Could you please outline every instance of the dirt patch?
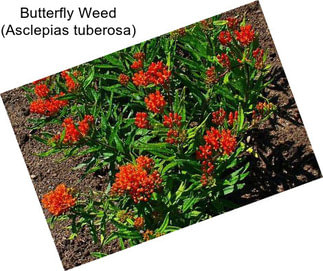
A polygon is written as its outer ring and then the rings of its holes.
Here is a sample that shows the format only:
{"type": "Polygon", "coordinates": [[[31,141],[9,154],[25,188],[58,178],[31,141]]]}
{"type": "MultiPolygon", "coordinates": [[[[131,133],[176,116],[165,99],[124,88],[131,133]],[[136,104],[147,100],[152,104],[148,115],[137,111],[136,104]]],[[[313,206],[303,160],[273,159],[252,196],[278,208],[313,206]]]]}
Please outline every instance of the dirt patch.
{"type": "MultiPolygon", "coordinates": [[[[321,173],[316,160],[280,61],[268,29],[258,2],[255,2],[223,14],[223,18],[239,14],[240,18],[246,13],[249,21],[260,34],[261,48],[269,48],[269,61],[272,66],[271,74],[274,78],[273,83],[265,90],[264,95],[271,98],[272,102],[277,105],[278,111],[274,118],[270,119],[259,128],[252,131],[249,135],[258,156],[250,155],[251,173],[246,181],[247,185],[240,191],[231,196],[232,200],[240,205],[246,204],[310,181],[320,177],[321,173]]],[[[86,192],[91,189],[102,191],[106,188],[106,180],[98,174],[89,175],[79,183],[82,172],[69,170],[85,159],[71,159],[58,163],[59,156],[54,156],[42,158],[34,154],[47,150],[45,146],[32,139],[27,126],[26,119],[29,115],[29,104],[22,89],[15,89],[1,95],[7,111],[39,199],[46,193],[54,188],[61,182],[82,192],[86,192]]],[[[64,222],[60,222],[51,231],[53,237],[64,267],[68,269],[90,261],[94,259],[89,253],[100,250],[97,245],[93,244],[91,236],[85,230],[73,240],[68,239],[70,233],[64,222]]],[[[116,242],[104,248],[104,253],[110,254],[121,249],[116,242]]],[[[44,209],[45,216],[49,218],[49,213],[44,209]]]]}
{"type": "Polygon", "coordinates": [[[272,67],[269,77],[273,79],[272,83],[264,92],[264,96],[270,98],[272,102],[276,105],[278,109],[274,117],[263,124],[257,129],[252,130],[249,135],[253,144],[253,148],[258,155],[258,159],[250,154],[249,160],[251,164],[251,173],[247,180],[245,188],[232,196],[233,200],[241,204],[246,204],[289,189],[321,177],[321,173],[297,107],[287,79],[274,44],[260,6],[258,1],[225,13],[223,17],[247,14],[247,22],[251,24],[259,34],[259,41],[262,48],[269,50],[269,55],[268,62],[272,67]]]}
{"type": "MultiPolygon", "coordinates": [[[[74,158],[64,161],[57,161],[61,158],[60,155],[42,158],[34,154],[46,151],[47,147],[33,139],[28,129],[26,119],[29,115],[29,103],[25,96],[25,91],[21,89],[15,89],[1,95],[6,108],[18,142],[39,199],[46,193],[53,189],[59,184],[63,182],[68,186],[85,193],[92,189],[104,191],[106,187],[106,182],[104,178],[98,174],[91,174],[81,181],[79,181],[82,176],[82,171],[73,171],[70,169],[81,163],[84,158],[74,158]]],[[[84,231],[73,240],[69,240],[70,232],[67,228],[67,224],[59,221],[51,231],[54,240],[65,270],[96,259],[89,254],[100,250],[98,246],[93,243],[90,234],[84,231]]],[[[110,254],[120,250],[117,242],[105,247],[103,253],[110,254]]],[[[46,218],[50,217],[48,211],[44,210],[46,218]]]]}

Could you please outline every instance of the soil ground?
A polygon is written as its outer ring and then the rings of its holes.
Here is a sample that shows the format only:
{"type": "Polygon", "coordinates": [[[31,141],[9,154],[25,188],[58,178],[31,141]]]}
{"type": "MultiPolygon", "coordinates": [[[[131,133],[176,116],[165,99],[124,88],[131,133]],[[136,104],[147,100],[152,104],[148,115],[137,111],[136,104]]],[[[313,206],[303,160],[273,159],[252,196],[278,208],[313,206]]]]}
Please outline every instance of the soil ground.
{"type": "MultiPolygon", "coordinates": [[[[247,179],[245,187],[229,198],[240,205],[249,203],[313,180],[319,178],[321,174],[287,80],[258,2],[255,2],[223,14],[222,18],[239,15],[241,18],[246,12],[248,20],[260,35],[261,48],[269,48],[269,62],[272,66],[271,75],[274,79],[273,83],[266,89],[264,94],[279,108],[274,117],[253,131],[249,135],[255,150],[258,154],[258,159],[250,154],[251,173],[247,179]]],[[[69,186],[75,188],[80,191],[85,192],[91,189],[105,190],[105,178],[97,174],[88,175],[82,182],[77,181],[81,178],[82,171],[70,171],[72,167],[80,163],[82,159],[71,159],[58,163],[59,156],[54,156],[42,158],[33,154],[45,151],[47,147],[34,140],[27,127],[26,119],[29,115],[29,104],[22,89],[15,89],[1,95],[6,108],[36,191],[39,198],[63,181],[69,186]]],[[[70,233],[65,224],[61,221],[51,232],[63,264],[64,268],[68,269],[90,261],[94,259],[89,253],[98,251],[98,247],[94,245],[90,236],[86,231],[81,233],[75,240],[68,240],[70,233]]],[[[116,242],[105,248],[105,253],[110,254],[120,249],[116,242]]],[[[49,217],[48,211],[44,210],[45,216],[49,217]]]]}

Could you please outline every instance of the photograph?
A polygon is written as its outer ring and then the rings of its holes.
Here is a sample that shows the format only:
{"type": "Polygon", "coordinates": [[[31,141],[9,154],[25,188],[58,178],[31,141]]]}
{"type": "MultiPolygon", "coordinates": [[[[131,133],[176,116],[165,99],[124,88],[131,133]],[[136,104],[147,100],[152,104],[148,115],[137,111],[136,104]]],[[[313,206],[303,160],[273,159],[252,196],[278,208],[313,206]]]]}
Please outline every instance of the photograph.
{"type": "Polygon", "coordinates": [[[258,1],[191,24],[168,33],[65,70],[3,93],[1,95],[30,176],[45,217],[64,268],[66,270],[162,236],[235,209],[320,178],[321,172],[262,11],[258,1]]]}

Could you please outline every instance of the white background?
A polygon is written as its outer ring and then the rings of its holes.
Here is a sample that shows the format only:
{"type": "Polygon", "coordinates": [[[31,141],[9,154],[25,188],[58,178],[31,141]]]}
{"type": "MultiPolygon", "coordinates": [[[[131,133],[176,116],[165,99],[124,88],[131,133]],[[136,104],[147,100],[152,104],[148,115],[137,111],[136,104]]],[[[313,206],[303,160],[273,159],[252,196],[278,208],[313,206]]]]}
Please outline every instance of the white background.
{"type": "MultiPolygon", "coordinates": [[[[78,267],[73,270],[206,270],[323,270],[322,253],[323,231],[323,184],[321,179],[184,229],[174,233],[78,267]]],[[[35,22],[39,25],[53,24],[64,25],[65,20],[35,20],[25,21],[19,20],[19,6],[55,8],[86,6],[101,8],[111,8],[116,4],[119,18],[110,24],[123,25],[135,24],[138,32],[135,39],[123,37],[74,37],[30,38],[20,37],[0,39],[0,91],[2,92],[84,62],[88,61],[208,17],[249,2],[236,0],[186,1],[165,0],[161,1],[124,1],[65,1],[41,1],[0,1],[0,22],[21,25],[35,22]]],[[[1,270],[37,270],[55,271],[63,269],[12,129],[2,103],[0,103],[0,173],[1,185],[0,208],[0,230],[1,270]]],[[[323,166],[322,124],[323,100],[322,77],[322,9],[320,0],[294,1],[261,0],[261,4],[311,142],[320,165],[323,166]]],[[[74,18],[72,22],[82,24],[74,18]]],[[[100,24],[93,20],[91,24],[100,24]]],[[[110,25],[108,18],[105,25],[110,25]]]]}

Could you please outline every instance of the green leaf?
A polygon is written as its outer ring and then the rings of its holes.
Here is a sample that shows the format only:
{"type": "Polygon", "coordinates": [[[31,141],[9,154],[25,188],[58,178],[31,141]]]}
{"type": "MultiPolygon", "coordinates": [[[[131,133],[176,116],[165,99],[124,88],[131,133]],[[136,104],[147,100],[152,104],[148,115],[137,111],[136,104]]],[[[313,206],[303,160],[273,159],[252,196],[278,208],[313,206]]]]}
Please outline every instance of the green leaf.
{"type": "Polygon", "coordinates": [[[94,66],[92,66],[91,69],[89,76],[85,79],[83,84],[83,88],[85,88],[90,85],[91,82],[93,81],[95,72],[94,70],[94,66]]]}
{"type": "Polygon", "coordinates": [[[239,106],[238,111],[239,111],[238,114],[238,131],[242,130],[244,125],[244,114],[242,106],[239,106]]]}
{"type": "Polygon", "coordinates": [[[226,25],[228,21],[226,20],[217,20],[213,21],[213,24],[217,26],[221,26],[226,25]]]}
{"type": "Polygon", "coordinates": [[[116,134],[114,138],[115,144],[116,142],[116,147],[119,152],[123,153],[125,152],[124,150],[123,143],[117,134],[116,134]]]}
{"type": "Polygon", "coordinates": [[[185,187],[185,182],[181,182],[181,183],[175,194],[176,196],[176,200],[178,200],[180,198],[182,194],[185,190],[186,186],[185,187]]]}
{"type": "Polygon", "coordinates": [[[104,240],[103,245],[104,246],[108,244],[114,240],[119,238],[118,237],[117,232],[112,233],[111,236],[110,234],[108,238],[104,240]]]}
{"type": "Polygon", "coordinates": [[[198,198],[191,197],[193,198],[189,198],[185,200],[184,199],[184,203],[182,209],[182,210],[184,213],[189,209],[193,207],[193,205],[194,205],[201,200],[198,198]]]}
{"type": "Polygon", "coordinates": [[[60,150],[58,149],[53,148],[45,152],[39,153],[36,155],[42,157],[46,157],[53,154],[60,152],[60,150]]]}
{"type": "Polygon", "coordinates": [[[118,231],[117,234],[119,237],[127,239],[141,239],[142,237],[140,233],[136,231],[118,231]]]}
{"type": "Polygon", "coordinates": [[[156,231],[157,232],[163,233],[167,227],[169,223],[169,213],[167,213],[164,220],[162,224],[156,231]]]}

